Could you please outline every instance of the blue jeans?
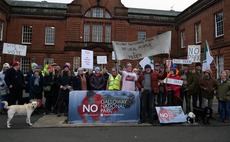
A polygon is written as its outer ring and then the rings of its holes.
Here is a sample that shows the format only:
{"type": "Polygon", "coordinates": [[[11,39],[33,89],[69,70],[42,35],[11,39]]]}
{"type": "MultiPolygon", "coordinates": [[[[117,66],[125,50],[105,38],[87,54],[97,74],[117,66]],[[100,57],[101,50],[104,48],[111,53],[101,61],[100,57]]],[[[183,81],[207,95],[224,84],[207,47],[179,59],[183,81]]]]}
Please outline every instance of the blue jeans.
{"type": "Polygon", "coordinates": [[[230,101],[219,101],[219,103],[220,109],[219,107],[220,111],[220,120],[224,121],[222,120],[226,119],[229,119],[230,117],[230,101]]]}

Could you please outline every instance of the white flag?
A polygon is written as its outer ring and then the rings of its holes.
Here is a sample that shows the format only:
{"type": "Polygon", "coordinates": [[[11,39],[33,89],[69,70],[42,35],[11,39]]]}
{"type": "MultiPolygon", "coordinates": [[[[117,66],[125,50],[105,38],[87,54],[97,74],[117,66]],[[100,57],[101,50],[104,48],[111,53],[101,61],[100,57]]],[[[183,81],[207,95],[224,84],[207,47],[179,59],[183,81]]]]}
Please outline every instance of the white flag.
{"type": "Polygon", "coordinates": [[[205,41],[204,50],[204,58],[202,67],[202,71],[209,70],[210,70],[210,64],[212,63],[213,59],[212,55],[211,57],[209,46],[207,40],[205,41]]]}

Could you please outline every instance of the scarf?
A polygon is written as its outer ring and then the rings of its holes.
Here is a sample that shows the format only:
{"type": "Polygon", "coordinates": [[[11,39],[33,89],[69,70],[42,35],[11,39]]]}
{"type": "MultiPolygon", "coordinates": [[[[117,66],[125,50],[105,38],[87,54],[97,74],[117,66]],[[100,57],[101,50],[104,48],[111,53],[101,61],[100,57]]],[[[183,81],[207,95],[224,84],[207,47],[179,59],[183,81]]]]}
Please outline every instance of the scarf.
{"type": "Polygon", "coordinates": [[[40,76],[35,76],[34,84],[35,86],[39,86],[40,76]]]}
{"type": "Polygon", "coordinates": [[[81,84],[82,90],[87,90],[87,86],[86,83],[87,85],[86,79],[84,75],[80,75],[81,80],[81,84]]]}

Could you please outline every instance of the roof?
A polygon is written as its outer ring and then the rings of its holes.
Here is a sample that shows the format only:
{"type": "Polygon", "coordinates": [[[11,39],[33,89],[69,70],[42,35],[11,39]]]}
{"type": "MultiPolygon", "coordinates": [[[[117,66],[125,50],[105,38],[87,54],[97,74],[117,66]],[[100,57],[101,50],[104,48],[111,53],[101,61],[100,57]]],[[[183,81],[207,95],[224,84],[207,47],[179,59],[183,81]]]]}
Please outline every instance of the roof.
{"type": "Polygon", "coordinates": [[[169,16],[176,16],[180,14],[180,12],[172,10],[168,11],[164,10],[159,10],[145,9],[133,8],[129,8],[128,11],[129,14],[139,14],[154,15],[169,16]]]}

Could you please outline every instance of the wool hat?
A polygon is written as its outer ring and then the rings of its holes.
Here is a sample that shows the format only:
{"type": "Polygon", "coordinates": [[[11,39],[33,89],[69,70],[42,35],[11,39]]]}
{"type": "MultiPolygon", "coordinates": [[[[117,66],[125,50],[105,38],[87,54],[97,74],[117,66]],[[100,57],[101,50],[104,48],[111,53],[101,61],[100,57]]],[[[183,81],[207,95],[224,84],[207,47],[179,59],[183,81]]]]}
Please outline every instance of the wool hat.
{"type": "Polygon", "coordinates": [[[53,67],[49,65],[47,68],[48,70],[53,68],[53,67]]]}
{"type": "Polygon", "coordinates": [[[201,63],[195,63],[195,67],[199,66],[203,66],[202,65],[201,63]]]}
{"type": "Polygon", "coordinates": [[[10,67],[9,63],[4,63],[3,66],[3,68],[8,67],[6,68],[10,68],[10,67]]]}
{"type": "Polygon", "coordinates": [[[174,72],[175,75],[176,71],[176,68],[172,68],[169,70],[174,72]]]}
{"type": "Polygon", "coordinates": [[[95,67],[95,71],[99,70],[100,72],[100,68],[99,67],[95,67]]]}
{"type": "Polygon", "coordinates": [[[40,71],[37,67],[34,71],[34,73],[37,72],[41,73],[40,72],[40,71]]]}
{"type": "Polygon", "coordinates": [[[20,62],[16,60],[12,63],[12,65],[13,67],[21,65],[20,64],[20,62]]]}
{"type": "Polygon", "coordinates": [[[145,67],[145,69],[150,68],[151,70],[151,66],[148,64],[146,64],[145,67]]]}
{"type": "Polygon", "coordinates": [[[38,67],[38,64],[34,63],[32,63],[31,66],[32,68],[37,67],[38,67]]]}
{"type": "Polygon", "coordinates": [[[68,68],[70,67],[66,64],[64,64],[63,67],[63,69],[68,68]]]}

